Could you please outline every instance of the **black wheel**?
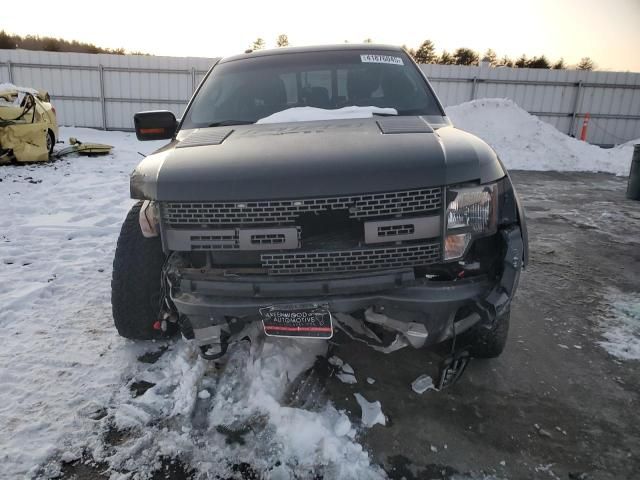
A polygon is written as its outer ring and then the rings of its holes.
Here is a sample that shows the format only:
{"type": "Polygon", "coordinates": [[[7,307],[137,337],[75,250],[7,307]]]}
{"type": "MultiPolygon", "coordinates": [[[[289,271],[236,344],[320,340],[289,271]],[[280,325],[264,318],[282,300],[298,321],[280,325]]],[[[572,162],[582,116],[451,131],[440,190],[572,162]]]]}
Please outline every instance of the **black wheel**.
{"type": "Polygon", "coordinates": [[[492,328],[487,328],[479,326],[464,334],[471,355],[476,358],[495,358],[501,355],[506,345],[508,335],[510,320],[510,311],[508,310],[497,318],[492,328]]]}
{"type": "Polygon", "coordinates": [[[47,147],[49,154],[52,154],[56,142],[54,133],[50,130],[47,131],[47,136],[46,140],[47,144],[47,147]]]}
{"type": "Polygon", "coordinates": [[[130,210],[122,226],[118,240],[113,265],[112,286],[112,309],[115,326],[120,335],[127,338],[145,340],[166,337],[171,334],[153,328],[154,323],[158,320],[160,308],[161,274],[166,257],[162,249],[160,238],[145,238],[141,231],[138,218],[142,202],[138,202],[130,210]]]}

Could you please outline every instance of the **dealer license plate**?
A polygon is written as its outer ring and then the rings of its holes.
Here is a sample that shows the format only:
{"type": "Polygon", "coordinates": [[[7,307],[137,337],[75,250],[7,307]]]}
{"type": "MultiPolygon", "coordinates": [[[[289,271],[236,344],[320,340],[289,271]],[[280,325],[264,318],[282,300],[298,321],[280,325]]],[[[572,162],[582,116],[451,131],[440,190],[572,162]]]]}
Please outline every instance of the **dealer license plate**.
{"type": "Polygon", "coordinates": [[[333,334],[332,317],[326,305],[312,304],[293,304],[289,305],[277,305],[265,307],[260,309],[260,314],[263,324],[264,330],[266,335],[270,336],[330,339],[333,334]]]}

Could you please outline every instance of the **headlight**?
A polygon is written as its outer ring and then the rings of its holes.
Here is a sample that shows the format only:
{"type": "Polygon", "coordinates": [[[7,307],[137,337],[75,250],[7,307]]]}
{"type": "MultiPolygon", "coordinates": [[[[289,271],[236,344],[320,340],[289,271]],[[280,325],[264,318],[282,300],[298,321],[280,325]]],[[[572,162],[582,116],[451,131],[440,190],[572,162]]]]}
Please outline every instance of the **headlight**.
{"type": "Polygon", "coordinates": [[[448,204],[447,211],[447,227],[445,241],[445,260],[452,260],[463,256],[474,235],[481,234],[487,234],[495,232],[497,224],[497,184],[490,184],[477,187],[447,189],[448,204]]]}

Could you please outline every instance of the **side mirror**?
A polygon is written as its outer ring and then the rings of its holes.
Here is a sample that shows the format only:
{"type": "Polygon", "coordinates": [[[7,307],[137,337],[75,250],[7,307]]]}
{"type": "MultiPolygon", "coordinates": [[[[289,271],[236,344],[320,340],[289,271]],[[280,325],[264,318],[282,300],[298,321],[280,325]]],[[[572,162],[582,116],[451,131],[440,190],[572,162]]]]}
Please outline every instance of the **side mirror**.
{"type": "Polygon", "coordinates": [[[164,110],[158,110],[154,111],[147,111],[134,114],[134,123],[137,139],[141,141],[154,140],[160,140],[171,139],[175,134],[177,126],[177,121],[175,116],[172,112],[164,110]]]}

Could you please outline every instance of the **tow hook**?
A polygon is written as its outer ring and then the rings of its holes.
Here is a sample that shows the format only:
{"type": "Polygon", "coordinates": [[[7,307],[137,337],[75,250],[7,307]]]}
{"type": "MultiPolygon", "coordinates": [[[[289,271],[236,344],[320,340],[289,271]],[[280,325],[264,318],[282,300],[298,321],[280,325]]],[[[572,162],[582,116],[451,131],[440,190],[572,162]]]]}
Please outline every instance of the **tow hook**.
{"type": "Polygon", "coordinates": [[[438,379],[436,385],[437,390],[441,390],[452,385],[460,379],[466,368],[471,358],[468,349],[460,349],[449,354],[442,360],[439,366],[439,370],[438,379]]]}

